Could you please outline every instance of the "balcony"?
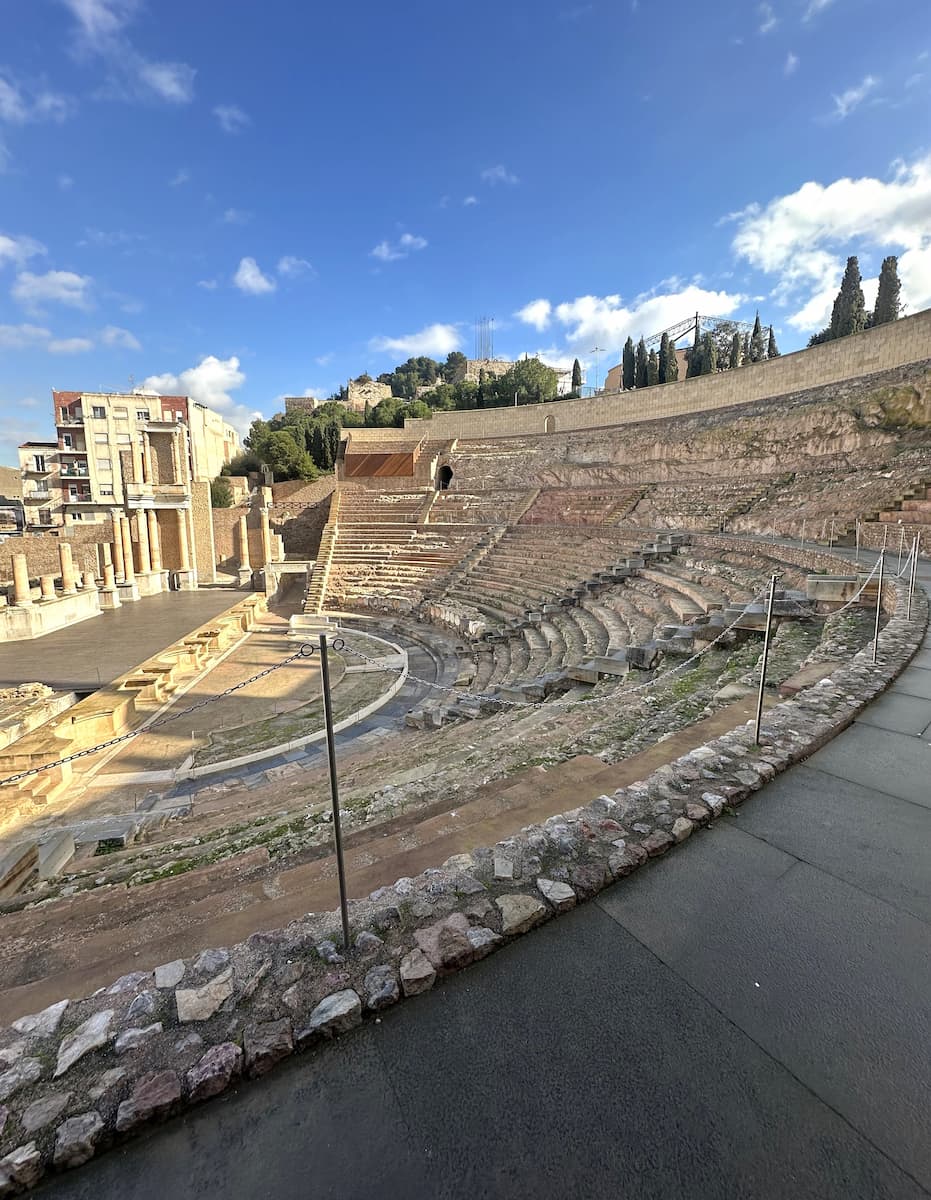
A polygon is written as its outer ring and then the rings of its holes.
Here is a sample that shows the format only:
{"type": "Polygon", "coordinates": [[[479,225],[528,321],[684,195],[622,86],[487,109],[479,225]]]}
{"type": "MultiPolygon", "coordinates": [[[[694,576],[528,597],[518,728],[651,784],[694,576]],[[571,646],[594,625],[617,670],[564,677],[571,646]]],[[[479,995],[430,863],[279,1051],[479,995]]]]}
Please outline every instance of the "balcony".
{"type": "Polygon", "coordinates": [[[59,455],[65,454],[70,455],[85,455],[88,453],[86,446],[78,447],[72,447],[60,445],[58,451],[59,455]]]}
{"type": "Polygon", "coordinates": [[[83,426],[85,417],[81,414],[70,414],[60,413],[56,424],[60,427],[83,426]]]}
{"type": "Polygon", "coordinates": [[[53,473],[57,464],[50,463],[39,466],[34,463],[30,466],[23,466],[23,474],[27,476],[36,475],[45,476],[53,473]]]}
{"type": "Polygon", "coordinates": [[[35,489],[24,491],[23,499],[27,502],[44,502],[50,500],[54,494],[48,488],[35,489]]]}

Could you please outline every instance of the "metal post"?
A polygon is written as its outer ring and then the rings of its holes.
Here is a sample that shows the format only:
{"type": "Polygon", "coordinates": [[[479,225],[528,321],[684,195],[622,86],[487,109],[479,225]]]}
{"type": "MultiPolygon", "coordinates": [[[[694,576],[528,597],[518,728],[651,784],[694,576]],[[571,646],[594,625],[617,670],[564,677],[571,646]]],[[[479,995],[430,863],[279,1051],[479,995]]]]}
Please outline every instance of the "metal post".
{"type": "Polygon", "coordinates": [[[913,538],[911,557],[911,568],[909,574],[909,579],[907,597],[907,604],[906,619],[910,621],[911,615],[912,598],[917,574],[918,548],[918,535],[913,538]]]}
{"type": "Polygon", "coordinates": [[[900,536],[899,543],[898,555],[897,572],[901,571],[901,562],[904,549],[905,532],[901,521],[899,521],[900,536]]]}
{"type": "Polygon", "coordinates": [[[833,548],[834,539],[835,535],[835,518],[832,516],[831,520],[829,542],[829,549],[833,548]]]}
{"type": "Polygon", "coordinates": [[[759,745],[767,665],[770,642],[774,602],[774,596],[778,575],[773,574],[771,578],[762,661],[755,729],[755,744],[759,745]]]}
{"type": "Polygon", "coordinates": [[[772,524],[772,542],[775,543],[776,539],[776,522],[774,517],[772,524]]]}
{"type": "Polygon", "coordinates": [[[888,529],[888,525],[884,523],[883,526],[883,537],[882,542],[881,551],[885,551],[887,544],[888,529]]]}
{"type": "Polygon", "coordinates": [[[341,832],[337,769],[330,687],[327,641],[326,634],[321,632],[320,637],[321,671],[332,808],[335,848],[337,866],[344,947],[348,954],[350,947],[350,933],[345,873],[341,832]]]}
{"type": "Polygon", "coordinates": [[[872,660],[873,665],[877,663],[878,647],[878,640],[880,621],[885,549],[881,550],[879,560],[879,569],[875,618],[874,637],[873,641],[872,660]]]}
{"type": "Polygon", "coordinates": [[[802,523],[801,545],[801,549],[804,550],[805,546],[806,532],[806,520],[804,517],[802,523]]]}
{"type": "Polygon", "coordinates": [[[855,562],[859,565],[860,555],[860,521],[858,517],[856,520],[856,545],[855,562]]]}

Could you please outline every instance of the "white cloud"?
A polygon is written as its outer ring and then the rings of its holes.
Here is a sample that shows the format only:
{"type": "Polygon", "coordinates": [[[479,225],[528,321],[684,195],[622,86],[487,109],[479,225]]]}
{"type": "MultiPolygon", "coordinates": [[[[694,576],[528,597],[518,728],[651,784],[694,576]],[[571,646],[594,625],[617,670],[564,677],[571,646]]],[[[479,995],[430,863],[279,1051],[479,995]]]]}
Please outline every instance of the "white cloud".
{"type": "Polygon", "coordinates": [[[67,354],[86,353],[94,348],[94,344],[91,339],[80,337],[53,339],[48,342],[47,349],[50,354],[67,354]]]}
{"type": "Polygon", "coordinates": [[[395,261],[407,257],[410,253],[422,250],[429,244],[425,238],[407,233],[404,233],[394,244],[388,240],[384,240],[373,248],[370,255],[384,262],[395,261]]]}
{"type": "Polygon", "coordinates": [[[308,260],[292,255],[285,255],[280,258],[277,265],[277,271],[279,275],[289,278],[295,278],[309,272],[313,274],[313,269],[312,265],[308,260]]]}
{"type": "Polygon", "coordinates": [[[334,357],[334,355],[331,351],[326,354],[316,357],[314,361],[321,367],[327,367],[334,357]]]}
{"type": "Polygon", "coordinates": [[[73,186],[74,180],[70,175],[62,174],[58,176],[57,183],[60,190],[65,191],[69,191],[73,186]]]}
{"type": "Polygon", "coordinates": [[[8,263],[18,267],[24,266],[29,258],[47,254],[46,247],[40,242],[24,235],[8,235],[0,234],[0,268],[8,263]]]}
{"type": "Polygon", "coordinates": [[[764,2],[758,5],[758,10],[760,17],[759,34],[765,35],[771,32],[779,23],[774,11],[770,4],[764,2]]]}
{"type": "Polygon", "coordinates": [[[473,206],[479,204],[478,198],[474,195],[469,194],[463,200],[463,206],[473,206]]]}
{"type": "Polygon", "coordinates": [[[789,51],[785,61],[783,71],[786,76],[791,76],[797,70],[799,63],[799,58],[793,52],[789,51]]]}
{"type": "Polygon", "coordinates": [[[394,338],[386,337],[378,337],[371,340],[370,347],[373,351],[393,354],[404,358],[424,355],[439,358],[444,357],[461,346],[462,339],[455,325],[437,323],[426,327],[415,333],[394,338]]]}
{"type": "Polygon", "coordinates": [[[515,185],[520,182],[518,177],[501,163],[496,165],[482,170],[481,175],[482,181],[492,186],[500,184],[515,185]]]}
{"type": "Polygon", "coordinates": [[[810,0],[803,18],[803,22],[808,22],[825,9],[834,1],[832,0],[810,0]]]}
{"type": "MultiPolygon", "coordinates": [[[[694,283],[683,285],[678,280],[669,280],[663,286],[675,286],[675,290],[644,293],[625,304],[619,295],[598,296],[588,295],[550,306],[550,319],[565,327],[566,350],[552,353],[586,353],[598,345],[610,351],[620,346],[629,334],[636,340],[641,335],[648,336],[680,321],[696,311],[711,316],[727,316],[732,314],[746,298],[742,295],[709,290],[694,283]]],[[[525,307],[540,320],[548,301],[537,300],[525,307]]]]}
{"type": "Polygon", "coordinates": [[[795,192],[771,200],[766,206],[752,205],[732,217],[739,222],[732,244],[736,254],[758,270],[777,277],[773,295],[781,303],[799,305],[787,321],[800,330],[819,328],[836,292],[847,253],[862,253],[872,247],[884,253],[900,252],[899,265],[903,300],[916,310],[931,303],[931,154],[909,164],[898,162],[891,180],[868,177],[857,179],[843,178],[826,185],[812,181],[806,182],[795,192]]]}
{"type": "Polygon", "coordinates": [[[72,99],[62,94],[53,92],[40,83],[25,84],[15,79],[8,73],[0,72],[0,121],[18,125],[48,120],[61,123],[72,114],[76,106],[72,99]]]}
{"type": "Polygon", "coordinates": [[[81,57],[98,57],[104,60],[110,73],[101,95],[126,100],[156,98],[172,104],[184,104],[193,100],[195,69],[186,63],[150,60],[138,51],[125,33],[125,29],[140,7],[139,0],[60,0],[76,21],[75,53],[81,57]]]}
{"type": "Polygon", "coordinates": [[[168,182],[170,187],[178,187],[188,182],[191,178],[190,171],[185,168],[180,168],[168,182]]]}
{"type": "Polygon", "coordinates": [[[254,258],[250,257],[243,257],[240,262],[233,279],[234,285],[245,294],[256,295],[268,294],[275,291],[277,286],[276,282],[263,274],[254,258]]]}
{"type": "Polygon", "coordinates": [[[56,303],[79,309],[88,309],[92,307],[90,292],[93,280],[88,276],[82,276],[70,271],[51,270],[40,276],[26,270],[19,273],[11,290],[14,299],[30,312],[40,311],[43,304],[56,303]]]}
{"type": "Polygon", "coordinates": [[[47,342],[51,335],[48,329],[29,324],[21,324],[19,325],[0,325],[0,349],[14,350],[23,349],[47,342]]]}
{"type": "Polygon", "coordinates": [[[251,117],[235,104],[216,105],[213,110],[222,130],[226,133],[232,135],[238,134],[251,125],[251,117]]]}
{"type": "Polygon", "coordinates": [[[167,373],[149,376],[143,381],[142,388],[161,394],[185,395],[218,411],[243,435],[247,432],[252,420],[260,414],[235,401],[230,393],[236,391],[245,383],[246,377],[240,366],[239,358],[233,356],[223,361],[212,355],[203,358],[196,366],[183,370],[179,374],[167,373]]]}
{"type": "Polygon", "coordinates": [[[866,75],[859,85],[849,88],[840,95],[832,95],[835,107],[832,115],[841,120],[851,114],[876,87],[880,81],[872,75],[866,75]]]}
{"type": "Polygon", "coordinates": [[[127,246],[146,239],[144,234],[131,233],[121,230],[102,230],[94,228],[85,228],[85,237],[76,244],[80,246],[91,244],[98,246],[108,247],[127,246]]]}
{"type": "Polygon", "coordinates": [[[545,299],[538,299],[529,303],[514,314],[519,320],[534,327],[539,331],[544,330],[549,323],[552,307],[549,301],[545,299]]]}
{"type": "Polygon", "coordinates": [[[212,291],[218,287],[218,281],[215,279],[202,279],[197,282],[197,286],[205,290],[212,291]]]}
{"type": "Polygon", "coordinates": [[[100,339],[103,345],[137,351],[142,349],[141,342],[129,331],[120,327],[108,325],[100,333],[100,339]]]}
{"type": "Polygon", "coordinates": [[[222,216],[222,223],[241,225],[248,223],[253,215],[249,212],[231,207],[225,210],[222,216]]]}

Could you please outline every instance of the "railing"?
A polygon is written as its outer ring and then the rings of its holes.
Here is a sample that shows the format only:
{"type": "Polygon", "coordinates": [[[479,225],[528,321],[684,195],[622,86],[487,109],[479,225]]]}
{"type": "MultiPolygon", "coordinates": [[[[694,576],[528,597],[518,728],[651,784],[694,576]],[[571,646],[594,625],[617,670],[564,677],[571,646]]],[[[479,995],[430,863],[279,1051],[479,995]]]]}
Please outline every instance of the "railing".
{"type": "Polygon", "coordinates": [[[52,495],[50,489],[35,489],[24,491],[24,499],[28,501],[38,501],[51,499],[52,495]]]}
{"type": "Polygon", "coordinates": [[[61,471],[59,476],[63,479],[74,478],[89,478],[89,469],[78,469],[72,468],[70,469],[61,471]]]}
{"type": "Polygon", "coordinates": [[[69,415],[68,416],[60,415],[56,423],[59,426],[84,425],[84,419],[83,415],[79,416],[69,415]]]}

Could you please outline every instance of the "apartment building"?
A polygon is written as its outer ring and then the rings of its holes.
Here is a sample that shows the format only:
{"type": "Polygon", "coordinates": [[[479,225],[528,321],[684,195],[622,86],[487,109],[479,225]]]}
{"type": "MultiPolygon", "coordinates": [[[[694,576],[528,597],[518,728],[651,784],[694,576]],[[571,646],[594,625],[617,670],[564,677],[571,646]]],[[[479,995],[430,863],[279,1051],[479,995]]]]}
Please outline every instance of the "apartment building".
{"type": "Polygon", "coordinates": [[[19,457],[26,530],[36,532],[51,529],[63,523],[60,483],[58,477],[60,467],[57,442],[28,441],[19,447],[19,457]]]}

